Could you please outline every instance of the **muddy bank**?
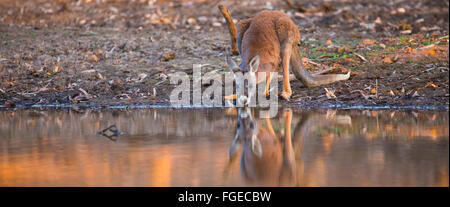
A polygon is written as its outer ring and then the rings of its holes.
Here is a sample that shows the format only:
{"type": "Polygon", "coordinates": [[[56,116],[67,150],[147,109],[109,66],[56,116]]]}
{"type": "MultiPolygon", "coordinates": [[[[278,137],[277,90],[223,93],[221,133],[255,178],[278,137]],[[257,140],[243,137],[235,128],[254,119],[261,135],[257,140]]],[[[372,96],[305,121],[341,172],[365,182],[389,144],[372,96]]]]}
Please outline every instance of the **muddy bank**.
{"type": "MultiPolygon", "coordinates": [[[[224,23],[217,9],[217,1],[95,1],[83,0],[77,1],[61,0],[17,1],[1,0],[0,8],[0,107],[7,108],[36,106],[87,107],[169,105],[169,94],[176,85],[169,84],[168,77],[175,72],[185,72],[192,75],[192,64],[203,64],[203,72],[213,71],[224,72],[228,70],[224,61],[225,48],[229,46],[229,36],[224,23]]],[[[328,2],[335,10],[328,12],[302,13],[288,8],[283,1],[223,1],[236,20],[246,18],[263,9],[273,9],[286,11],[298,26],[302,36],[301,51],[308,70],[315,71],[334,66],[339,72],[351,70],[352,76],[350,80],[319,87],[309,88],[297,81],[292,82],[293,95],[290,101],[279,100],[282,105],[305,107],[351,107],[368,106],[381,108],[385,106],[439,109],[448,109],[449,102],[448,45],[449,22],[448,1],[436,1],[428,0],[403,2],[381,1],[334,1],[328,2]],[[327,96],[325,88],[335,96],[327,96]]],[[[301,5],[307,8],[320,7],[322,1],[301,5]]],[[[240,63],[240,58],[236,56],[235,60],[240,63]]]]}

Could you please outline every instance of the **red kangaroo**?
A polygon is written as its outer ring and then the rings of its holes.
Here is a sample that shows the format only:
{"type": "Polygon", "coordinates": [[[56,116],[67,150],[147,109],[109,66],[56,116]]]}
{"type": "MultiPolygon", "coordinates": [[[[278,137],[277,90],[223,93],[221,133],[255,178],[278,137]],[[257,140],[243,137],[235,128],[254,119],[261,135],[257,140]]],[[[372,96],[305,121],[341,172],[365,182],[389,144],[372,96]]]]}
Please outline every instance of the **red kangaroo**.
{"type": "MultiPolygon", "coordinates": [[[[281,97],[288,101],[292,93],[292,91],[289,80],[289,70],[291,70],[297,79],[307,86],[311,87],[329,84],[337,81],[346,80],[350,78],[350,71],[346,74],[312,74],[307,71],[303,65],[299,51],[300,34],[294,22],[285,13],[278,11],[261,11],[252,18],[240,20],[237,24],[236,28],[227,9],[220,5],[219,8],[226,20],[229,26],[232,37],[232,42],[234,39],[233,34],[236,33],[237,49],[239,51],[242,61],[238,67],[227,55],[227,62],[228,66],[232,72],[241,71],[255,77],[258,84],[265,79],[257,77],[259,72],[266,72],[266,80],[265,95],[268,96],[269,92],[269,85],[271,78],[270,72],[274,72],[281,68],[283,72],[283,87],[281,97]]],[[[238,94],[226,97],[226,99],[233,98],[249,97],[255,94],[238,94]]]]}

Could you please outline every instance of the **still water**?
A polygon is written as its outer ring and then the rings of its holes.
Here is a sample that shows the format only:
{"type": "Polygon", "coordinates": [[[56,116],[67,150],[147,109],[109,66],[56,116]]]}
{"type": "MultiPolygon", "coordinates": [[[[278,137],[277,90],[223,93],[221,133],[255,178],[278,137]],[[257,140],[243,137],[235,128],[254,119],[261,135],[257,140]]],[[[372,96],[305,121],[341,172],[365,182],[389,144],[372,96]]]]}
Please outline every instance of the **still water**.
{"type": "MultiPolygon", "coordinates": [[[[218,109],[148,109],[144,110],[74,111],[0,111],[0,186],[449,186],[449,112],[377,111],[328,110],[316,111],[306,111],[286,109],[280,110],[276,118],[268,119],[259,118],[258,111],[242,111],[218,109]],[[107,137],[96,133],[114,124],[121,135],[107,137]]],[[[108,130],[108,135],[115,135],[108,130]]]]}

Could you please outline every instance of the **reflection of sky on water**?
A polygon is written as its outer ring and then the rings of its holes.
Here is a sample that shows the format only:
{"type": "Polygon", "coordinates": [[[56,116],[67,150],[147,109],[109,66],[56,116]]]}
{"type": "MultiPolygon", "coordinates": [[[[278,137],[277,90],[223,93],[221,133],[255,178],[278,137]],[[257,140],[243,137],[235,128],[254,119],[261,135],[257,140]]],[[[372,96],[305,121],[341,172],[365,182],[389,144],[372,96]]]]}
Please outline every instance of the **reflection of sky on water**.
{"type": "MultiPolygon", "coordinates": [[[[240,164],[229,165],[229,150],[236,132],[236,114],[232,111],[212,110],[148,110],[99,112],[93,111],[79,112],[29,111],[0,111],[0,186],[223,186],[264,185],[263,181],[249,182],[244,178],[240,164]],[[114,123],[123,133],[115,142],[95,133],[114,123]]],[[[426,112],[340,111],[304,112],[293,111],[291,124],[295,155],[298,165],[298,180],[289,184],[304,186],[448,186],[449,133],[448,120],[448,112],[426,112]],[[301,140],[301,147],[294,140],[301,140]]],[[[284,136],[286,125],[280,112],[278,117],[270,120],[274,134],[265,139],[281,140],[284,136]]],[[[266,133],[268,128],[266,120],[256,119],[257,126],[266,133]]],[[[273,152],[282,152],[273,146],[273,152]]],[[[261,160],[262,164],[272,160],[261,160]]]]}

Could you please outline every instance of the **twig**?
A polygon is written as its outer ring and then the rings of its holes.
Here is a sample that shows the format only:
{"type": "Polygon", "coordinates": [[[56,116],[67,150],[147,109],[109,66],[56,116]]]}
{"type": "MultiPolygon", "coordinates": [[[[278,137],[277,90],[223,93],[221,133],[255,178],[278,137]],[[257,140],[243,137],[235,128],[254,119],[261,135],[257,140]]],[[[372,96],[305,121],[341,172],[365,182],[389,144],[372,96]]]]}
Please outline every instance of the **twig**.
{"type": "Polygon", "coordinates": [[[378,101],[378,81],[376,78],[376,98],[378,101]]]}
{"type": "Polygon", "coordinates": [[[114,124],[110,126],[97,133],[98,134],[102,135],[113,141],[117,141],[117,137],[122,134],[124,133],[120,131],[119,131],[116,126],[115,124],[114,124]],[[113,133],[111,135],[107,134],[107,130],[108,131],[113,133]]]}
{"type": "Polygon", "coordinates": [[[50,80],[51,82],[51,78],[48,83],[43,87],[36,91],[27,93],[22,93],[22,95],[33,95],[38,93],[42,91],[47,88],[47,86],[51,83],[50,80]]]}
{"type": "Polygon", "coordinates": [[[314,13],[322,11],[327,12],[331,12],[337,10],[331,6],[327,3],[324,3],[319,7],[312,9],[307,9],[299,5],[300,6],[296,6],[290,1],[292,0],[284,0],[284,1],[288,6],[289,8],[297,10],[298,12],[307,13],[314,13]]]}
{"type": "Polygon", "coordinates": [[[369,99],[369,98],[373,98],[373,95],[365,95],[363,91],[361,90],[354,90],[349,93],[359,92],[361,96],[363,96],[365,100],[370,101],[374,104],[376,103],[370,100],[369,99]]]}
{"type": "Polygon", "coordinates": [[[330,67],[330,68],[315,72],[315,73],[312,74],[314,75],[321,75],[326,73],[335,69],[335,67],[330,67]]]}
{"type": "Polygon", "coordinates": [[[363,56],[357,53],[354,53],[355,55],[365,62],[368,62],[368,60],[363,56]]]}
{"type": "Polygon", "coordinates": [[[284,0],[284,1],[288,6],[289,8],[297,10],[300,12],[306,13],[307,11],[306,9],[301,6],[296,6],[289,0],[284,0]]]}
{"type": "Polygon", "coordinates": [[[85,96],[86,97],[90,96],[84,89],[80,88],[79,89],[85,96]]]}
{"type": "Polygon", "coordinates": [[[419,48],[416,49],[419,50],[420,50],[432,48],[437,45],[434,44],[432,44],[419,48]]]}
{"type": "Polygon", "coordinates": [[[320,67],[321,69],[326,68],[325,66],[319,63],[314,62],[309,59],[308,60],[306,63],[307,63],[320,67]]]}

